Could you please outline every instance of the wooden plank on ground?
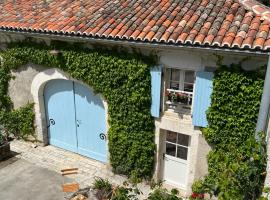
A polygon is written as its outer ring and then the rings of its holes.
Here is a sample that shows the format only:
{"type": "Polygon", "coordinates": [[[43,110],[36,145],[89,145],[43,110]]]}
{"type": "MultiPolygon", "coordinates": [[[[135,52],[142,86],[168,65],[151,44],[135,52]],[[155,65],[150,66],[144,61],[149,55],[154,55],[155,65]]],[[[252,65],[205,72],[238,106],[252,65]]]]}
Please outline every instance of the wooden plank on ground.
{"type": "Polygon", "coordinates": [[[62,173],[62,176],[70,175],[74,174],[78,174],[78,172],[76,171],[68,171],[70,172],[66,172],[62,173]]]}
{"type": "Polygon", "coordinates": [[[62,169],[61,172],[71,171],[75,171],[79,169],[77,168],[68,168],[66,169],[62,169]]]}
{"type": "Polygon", "coordinates": [[[77,183],[70,183],[66,184],[63,184],[62,186],[63,192],[75,192],[79,190],[79,184],[77,183]]]}

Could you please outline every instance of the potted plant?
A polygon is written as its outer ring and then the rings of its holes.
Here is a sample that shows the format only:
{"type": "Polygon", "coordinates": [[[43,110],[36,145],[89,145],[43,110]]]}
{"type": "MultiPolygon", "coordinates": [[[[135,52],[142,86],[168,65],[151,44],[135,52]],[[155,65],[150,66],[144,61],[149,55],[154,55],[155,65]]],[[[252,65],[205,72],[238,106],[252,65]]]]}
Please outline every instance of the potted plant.
{"type": "Polygon", "coordinates": [[[8,140],[8,139],[7,135],[6,137],[3,130],[4,129],[0,127],[0,161],[1,161],[9,157],[11,153],[10,148],[10,144],[8,140]]]}
{"type": "Polygon", "coordinates": [[[185,104],[189,103],[188,102],[188,95],[184,93],[177,93],[177,102],[185,104]]]}
{"type": "Polygon", "coordinates": [[[174,92],[166,91],[166,94],[168,101],[166,102],[168,106],[168,110],[174,111],[177,107],[177,94],[174,92]]]}
{"type": "Polygon", "coordinates": [[[205,192],[206,194],[205,187],[205,182],[204,184],[203,180],[199,180],[195,182],[194,182],[192,186],[192,193],[189,199],[190,200],[201,200],[205,199],[205,192]]]}
{"type": "Polygon", "coordinates": [[[177,101],[177,94],[175,92],[171,92],[167,91],[166,93],[166,97],[167,96],[169,101],[173,103],[176,103],[177,101]]]}

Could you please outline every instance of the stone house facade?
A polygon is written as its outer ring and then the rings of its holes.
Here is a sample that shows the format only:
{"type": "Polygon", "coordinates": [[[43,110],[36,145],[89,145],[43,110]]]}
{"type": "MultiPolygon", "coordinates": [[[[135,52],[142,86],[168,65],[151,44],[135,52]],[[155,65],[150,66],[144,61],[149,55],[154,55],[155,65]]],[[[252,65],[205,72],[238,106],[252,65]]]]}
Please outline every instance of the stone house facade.
{"type": "MultiPolygon", "coordinates": [[[[0,3],[1,10],[0,17],[0,49],[5,50],[9,42],[20,41],[30,37],[38,41],[44,41],[49,44],[53,40],[59,40],[69,42],[82,42],[86,46],[90,48],[100,45],[108,47],[117,46],[118,48],[135,49],[146,55],[153,53],[158,57],[158,63],[157,70],[153,72],[152,93],[153,97],[152,114],[155,119],[155,141],[157,148],[154,176],[157,180],[162,180],[167,187],[178,187],[184,195],[191,193],[191,183],[207,174],[207,161],[206,157],[211,147],[206,142],[199,128],[207,126],[206,116],[205,112],[210,104],[213,71],[216,69],[217,55],[222,56],[224,64],[230,64],[251,57],[242,64],[246,70],[255,70],[268,62],[270,43],[269,21],[267,8],[254,1],[219,0],[215,1],[196,1],[190,0],[177,3],[169,1],[122,1],[113,2],[111,6],[107,1],[101,1],[100,5],[89,4],[74,0],[71,5],[66,1],[58,1],[62,10],[57,10],[57,1],[47,1],[37,4],[31,1],[14,2],[10,1],[0,3]],[[180,94],[179,100],[173,102],[174,94],[180,94]],[[31,11],[27,12],[28,7],[31,11]]],[[[59,80],[64,80],[72,82],[85,89],[84,83],[74,79],[60,70],[32,64],[28,64],[12,72],[15,78],[9,83],[9,94],[14,104],[15,110],[29,102],[35,103],[36,125],[36,134],[43,145],[53,144],[48,136],[48,126],[46,106],[46,92],[50,93],[47,84],[52,81],[59,80]]],[[[106,102],[101,98],[96,101],[102,102],[105,122],[104,127],[108,127],[106,102]]],[[[64,147],[55,143],[56,146],[64,147]]]]}

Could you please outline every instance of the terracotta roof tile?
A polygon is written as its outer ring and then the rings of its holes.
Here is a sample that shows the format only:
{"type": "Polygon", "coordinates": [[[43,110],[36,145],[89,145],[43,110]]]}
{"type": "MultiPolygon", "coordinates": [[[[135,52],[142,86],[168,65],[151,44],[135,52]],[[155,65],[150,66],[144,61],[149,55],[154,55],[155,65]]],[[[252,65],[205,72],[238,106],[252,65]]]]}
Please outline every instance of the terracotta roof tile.
{"type": "Polygon", "coordinates": [[[21,31],[52,34],[57,34],[92,37],[94,38],[98,37],[108,39],[133,40],[138,41],[160,43],[168,43],[178,45],[190,45],[211,46],[223,48],[254,49],[264,51],[270,51],[270,8],[266,7],[254,0],[184,0],[180,1],[166,0],[139,0],[135,1],[127,0],[122,0],[112,1],[108,0],[86,1],[76,0],[72,1],[68,0],[47,0],[45,5],[43,0],[22,0],[18,1],[10,0],[0,1],[0,30],[5,31],[21,31]]]}

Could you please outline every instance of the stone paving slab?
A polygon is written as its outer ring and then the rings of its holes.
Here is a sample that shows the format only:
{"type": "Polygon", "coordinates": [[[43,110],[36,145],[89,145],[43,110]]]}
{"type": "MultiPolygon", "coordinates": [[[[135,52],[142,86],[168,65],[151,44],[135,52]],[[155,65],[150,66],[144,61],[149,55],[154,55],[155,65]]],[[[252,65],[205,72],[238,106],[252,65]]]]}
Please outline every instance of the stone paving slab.
{"type": "MultiPolygon", "coordinates": [[[[75,179],[79,183],[81,187],[85,187],[91,185],[95,177],[101,177],[109,180],[111,183],[119,185],[128,179],[124,176],[113,174],[109,168],[104,164],[99,162],[59,148],[50,145],[44,147],[36,146],[32,143],[19,140],[15,140],[11,142],[11,150],[19,154],[15,157],[25,160],[38,166],[46,168],[60,174],[60,170],[66,168],[79,168],[79,174],[70,176],[70,178],[75,179]]],[[[142,183],[137,186],[143,193],[140,199],[145,199],[150,191],[150,186],[142,183]]]]}

